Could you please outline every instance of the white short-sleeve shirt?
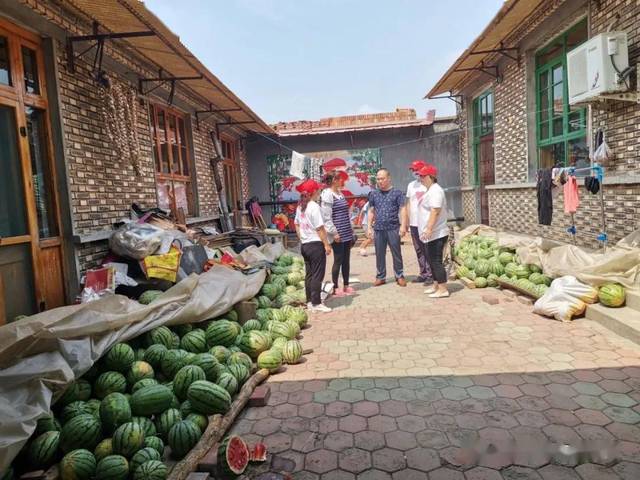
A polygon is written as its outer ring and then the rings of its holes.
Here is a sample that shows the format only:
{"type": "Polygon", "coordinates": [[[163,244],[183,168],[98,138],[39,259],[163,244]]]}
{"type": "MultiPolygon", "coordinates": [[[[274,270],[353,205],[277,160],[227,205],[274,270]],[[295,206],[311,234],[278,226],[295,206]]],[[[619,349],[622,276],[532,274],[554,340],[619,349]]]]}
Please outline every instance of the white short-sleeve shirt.
{"type": "Polygon", "coordinates": [[[299,226],[301,243],[320,242],[321,240],[316,230],[324,225],[320,207],[315,201],[309,201],[304,212],[302,212],[300,206],[297,207],[295,218],[294,220],[295,224],[299,226]]]}
{"type": "Polygon", "coordinates": [[[422,242],[429,242],[446,236],[450,233],[447,224],[447,206],[445,192],[439,184],[434,183],[421,198],[419,202],[419,208],[418,215],[419,223],[418,227],[422,242]],[[439,208],[440,210],[437,221],[434,225],[431,236],[427,239],[423,238],[423,233],[428,223],[433,208],[439,208]]]}
{"type": "Polygon", "coordinates": [[[416,227],[419,225],[418,216],[418,204],[421,197],[427,192],[427,188],[422,184],[420,180],[414,180],[408,184],[406,196],[408,198],[409,206],[409,225],[416,227]]]}

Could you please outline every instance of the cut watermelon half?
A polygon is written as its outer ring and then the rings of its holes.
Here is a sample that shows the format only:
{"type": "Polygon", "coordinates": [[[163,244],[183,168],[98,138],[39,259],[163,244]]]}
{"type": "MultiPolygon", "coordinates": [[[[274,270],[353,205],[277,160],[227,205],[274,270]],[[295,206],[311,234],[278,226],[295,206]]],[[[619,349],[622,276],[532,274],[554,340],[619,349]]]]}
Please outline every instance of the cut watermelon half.
{"type": "Polygon", "coordinates": [[[236,476],[242,474],[245,470],[248,464],[250,457],[250,453],[247,444],[240,436],[232,435],[225,438],[218,448],[218,465],[220,468],[220,473],[224,476],[236,476]]]}
{"type": "Polygon", "coordinates": [[[263,462],[267,460],[267,449],[265,443],[258,443],[251,448],[250,459],[251,462],[263,462]]]}

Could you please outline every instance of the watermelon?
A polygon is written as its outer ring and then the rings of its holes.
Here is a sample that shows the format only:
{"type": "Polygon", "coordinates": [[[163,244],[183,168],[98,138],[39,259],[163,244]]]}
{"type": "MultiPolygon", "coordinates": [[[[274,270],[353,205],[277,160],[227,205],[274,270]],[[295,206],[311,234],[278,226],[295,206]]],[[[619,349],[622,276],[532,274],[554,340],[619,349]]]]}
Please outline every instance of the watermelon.
{"type": "Polygon", "coordinates": [[[187,396],[192,406],[194,411],[200,413],[208,415],[216,413],[224,414],[229,410],[231,402],[231,398],[228,392],[223,388],[211,382],[204,380],[194,382],[189,388],[187,396]]]}
{"type": "Polygon", "coordinates": [[[530,273],[529,268],[525,265],[518,265],[514,272],[515,276],[519,278],[527,279],[530,275],[530,273]]]}
{"type": "Polygon", "coordinates": [[[101,460],[101,459],[113,454],[112,439],[110,438],[106,438],[97,445],[94,450],[94,456],[97,462],[101,460]]]}
{"type": "Polygon", "coordinates": [[[301,329],[297,322],[290,320],[285,321],[287,322],[283,322],[289,327],[293,334],[293,336],[291,339],[298,337],[300,333],[301,329]]]}
{"type": "Polygon", "coordinates": [[[86,402],[82,401],[75,401],[70,403],[64,407],[61,413],[61,419],[63,424],[67,422],[71,419],[79,415],[84,414],[90,414],[91,412],[86,402]]]}
{"type": "Polygon", "coordinates": [[[514,262],[514,255],[508,252],[503,252],[499,254],[498,258],[501,263],[506,266],[510,263],[514,262]]]}
{"type": "Polygon", "coordinates": [[[158,460],[151,460],[144,463],[135,469],[133,475],[133,480],[165,480],[169,471],[162,461],[158,460]]]}
{"type": "Polygon", "coordinates": [[[129,467],[127,459],[123,456],[119,455],[110,455],[105,457],[99,461],[95,470],[95,480],[126,480],[129,474],[129,467]]]}
{"type": "Polygon", "coordinates": [[[253,447],[250,452],[250,462],[265,462],[267,459],[267,449],[265,443],[256,443],[253,447]]]}
{"type": "Polygon", "coordinates": [[[149,304],[156,300],[163,292],[159,290],[148,290],[144,292],[143,292],[138,299],[138,302],[144,305],[148,305],[149,304]]]}
{"type": "Polygon", "coordinates": [[[499,277],[495,274],[491,273],[487,278],[487,286],[490,287],[496,287],[498,286],[498,282],[497,281],[499,277]]]}
{"type": "Polygon", "coordinates": [[[192,383],[198,380],[206,380],[206,375],[202,368],[194,365],[188,365],[183,367],[177,372],[173,382],[173,391],[179,400],[184,401],[187,395],[187,390],[192,383]]]}
{"type": "Polygon", "coordinates": [[[97,418],[99,418],[100,414],[99,411],[101,403],[101,401],[97,399],[90,399],[90,400],[86,402],[87,413],[91,414],[97,418]]]}
{"type": "Polygon", "coordinates": [[[269,333],[275,338],[284,337],[290,340],[295,337],[295,333],[286,322],[273,322],[269,327],[269,333]]]}
{"type": "Polygon", "coordinates": [[[204,330],[198,329],[194,329],[183,336],[180,342],[181,348],[189,352],[194,353],[203,353],[207,351],[207,342],[204,330]]]}
{"type": "Polygon", "coordinates": [[[205,431],[208,425],[208,420],[207,416],[201,414],[195,413],[190,413],[184,420],[191,421],[198,426],[201,432],[205,431]]]}
{"type": "Polygon", "coordinates": [[[178,336],[182,337],[193,330],[194,326],[191,324],[181,324],[183,325],[178,325],[174,327],[173,326],[173,330],[178,336]]]}
{"type": "Polygon", "coordinates": [[[299,341],[295,340],[288,340],[284,345],[282,349],[282,359],[284,363],[291,364],[295,364],[299,362],[302,356],[302,346],[299,341]]]}
{"type": "Polygon", "coordinates": [[[456,268],[456,274],[458,278],[466,278],[468,275],[470,270],[469,269],[469,268],[463,265],[461,265],[456,268]]]}
{"type": "Polygon", "coordinates": [[[191,361],[191,365],[198,366],[204,371],[206,379],[210,381],[215,381],[217,377],[216,365],[219,363],[216,357],[209,353],[202,353],[196,355],[194,359],[191,361]]]}
{"type": "Polygon", "coordinates": [[[621,284],[615,283],[606,283],[599,288],[598,295],[599,302],[606,306],[616,308],[621,307],[625,304],[626,298],[626,293],[625,288],[621,284]]]}
{"type": "Polygon", "coordinates": [[[475,271],[477,276],[482,278],[486,278],[486,277],[490,272],[490,264],[488,261],[484,260],[478,260],[476,263],[474,271],[475,271]]]}
{"type": "Polygon", "coordinates": [[[59,467],[60,476],[62,480],[87,480],[91,479],[96,471],[96,461],[91,451],[84,449],[76,449],[66,454],[61,461],[59,467]]]}
{"type": "Polygon", "coordinates": [[[134,361],[131,366],[127,374],[127,381],[130,386],[132,386],[137,382],[143,379],[154,378],[154,371],[152,366],[146,362],[142,361],[134,361]]]}
{"type": "Polygon", "coordinates": [[[108,350],[104,358],[104,364],[106,369],[126,373],[135,359],[135,354],[133,349],[126,343],[119,343],[116,344],[108,350]]]}
{"type": "Polygon", "coordinates": [[[114,453],[119,454],[126,457],[130,457],[144,446],[144,431],[142,426],[133,422],[129,422],[121,425],[114,431],[112,438],[112,445],[114,453]]]}
{"type": "Polygon", "coordinates": [[[271,266],[270,269],[273,274],[280,275],[289,273],[291,271],[291,267],[285,266],[275,265],[271,266]]]}
{"type": "Polygon", "coordinates": [[[160,414],[156,416],[155,423],[156,430],[159,437],[165,438],[172,426],[183,419],[180,410],[173,408],[169,408],[160,414]]]}
{"type": "Polygon", "coordinates": [[[259,309],[269,308],[272,306],[270,298],[266,296],[262,295],[257,297],[257,304],[259,309]]]}
{"type": "Polygon", "coordinates": [[[163,385],[152,385],[141,389],[132,394],[130,401],[131,410],[134,415],[141,416],[148,416],[153,414],[160,413],[169,408],[173,400],[173,394],[170,389],[163,385]]]}
{"type": "Polygon", "coordinates": [[[465,259],[464,264],[469,270],[475,270],[476,262],[472,257],[468,257],[470,258],[465,259]]]}
{"type": "Polygon", "coordinates": [[[289,286],[285,287],[284,293],[288,294],[292,294],[296,292],[297,290],[297,288],[296,287],[292,285],[287,285],[289,286]]]}
{"type": "Polygon", "coordinates": [[[262,287],[260,292],[261,296],[264,296],[271,300],[274,300],[277,296],[279,294],[280,290],[279,286],[276,285],[272,283],[265,283],[262,287]]]}
{"type": "Polygon", "coordinates": [[[229,394],[229,395],[233,395],[237,392],[238,388],[238,381],[236,377],[232,373],[228,372],[224,372],[219,375],[216,384],[225,389],[229,394]]]}
{"type": "Polygon", "coordinates": [[[163,455],[164,451],[164,443],[160,437],[156,436],[146,436],[144,446],[146,447],[150,447],[154,449],[159,452],[161,456],[163,455]]]}
{"type": "Polygon", "coordinates": [[[179,349],[180,347],[180,338],[175,332],[171,332],[172,338],[171,347],[169,348],[174,349],[179,349]]]}
{"type": "Polygon", "coordinates": [[[127,399],[122,393],[111,393],[102,400],[100,408],[100,418],[102,422],[103,429],[108,433],[112,432],[121,425],[130,421],[132,416],[131,413],[131,409],[127,399]]]}
{"type": "Polygon", "coordinates": [[[29,467],[32,467],[45,469],[54,463],[59,449],[60,441],[60,432],[54,431],[50,431],[42,434],[35,438],[28,448],[28,455],[29,467]]]}
{"type": "Polygon", "coordinates": [[[49,414],[37,420],[37,425],[36,429],[34,433],[36,436],[49,431],[61,431],[61,426],[58,420],[52,415],[49,414]]]}
{"type": "Polygon", "coordinates": [[[280,352],[272,350],[267,350],[259,355],[257,360],[257,364],[259,368],[265,368],[273,373],[280,369],[282,365],[282,355],[280,352]]]}
{"type": "Polygon", "coordinates": [[[271,319],[271,313],[270,308],[261,308],[257,310],[256,311],[256,317],[262,324],[267,321],[271,319]]]}
{"type": "Polygon", "coordinates": [[[236,326],[233,322],[226,320],[219,320],[212,323],[206,330],[206,342],[209,347],[220,345],[227,347],[233,345],[239,332],[236,326]]]}
{"type": "Polygon", "coordinates": [[[474,281],[474,285],[475,283],[476,288],[486,288],[488,283],[486,278],[484,277],[480,277],[479,275],[474,281]]]}
{"type": "Polygon", "coordinates": [[[533,273],[542,273],[542,269],[537,265],[533,264],[529,264],[528,266],[527,264],[528,269],[533,273]]]}
{"type": "Polygon", "coordinates": [[[238,385],[242,385],[248,380],[250,376],[250,372],[248,368],[244,364],[238,363],[227,364],[228,368],[231,373],[238,381],[238,385]]]}
{"type": "Polygon", "coordinates": [[[306,312],[303,308],[299,307],[294,307],[291,311],[287,316],[288,321],[294,321],[298,324],[300,328],[304,328],[308,322],[308,317],[306,312]]]}
{"type": "Polygon", "coordinates": [[[149,386],[158,384],[157,380],[153,378],[144,378],[144,379],[137,381],[131,388],[131,393],[134,393],[140,389],[149,386]]]}
{"type": "Polygon", "coordinates": [[[498,277],[504,273],[504,267],[500,261],[496,259],[489,261],[489,273],[498,276],[498,277]]]}
{"type": "Polygon", "coordinates": [[[255,319],[251,319],[244,323],[243,328],[244,332],[246,332],[252,330],[260,330],[261,328],[261,322],[255,319]]]}
{"type": "Polygon", "coordinates": [[[219,363],[226,363],[227,360],[230,355],[231,352],[225,347],[220,345],[212,347],[209,351],[209,353],[213,355],[219,363]]]}
{"type": "Polygon", "coordinates": [[[227,361],[227,366],[234,364],[240,364],[245,366],[250,371],[252,367],[252,361],[250,357],[246,354],[241,352],[235,352],[230,355],[227,361]]]}
{"type": "Polygon", "coordinates": [[[513,277],[516,276],[516,270],[517,272],[519,266],[518,264],[514,262],[510,262],[505,265],[505,272],[509,277],[513,277]]]}
{"type": "Polygon", "coordinates": [[[182,458],[196,445],[202,434],[202,433],[197,425],[190,421],[182,420],[173,425],[168,434],[168,442],[171,449],[172,456],[176,458],[182,458]]]}
{"type": "Polygon", "coordinates": [[[143,430],[145,437],[150,436],[155,436],[157,432],[154,424],[151,419],[147,417],[138,416],[131,418],[131,422],[135,423],[141,426],[143,430]]]}
{"type": "MultiPolygon", "coordinates": [[[[263,332],[252,330],[245,333],[241,336],[239,347],[241,351],[253,358],[257,358],[258,355],[269,348],[270,340],[263,332]]],[[[283,328],[288,332],[288,328],[284,324],[283,328]]]]}
{"type": "Polygon", "coordinates": [[[61,433],[60,442],[61,447],[64,452],[68,452],[83,447],[90,449],[94,449],[101,439],[102,433],[100,420],[90,414],[82,414],[73,418],[63,426],[61,433]]]}
{"type": "Polygon", "coordinates": [[[111,393],[117,392],[118,393],[125,393],[127,386],[127,382],[125,377],[120,373],[111,371],[107,371],[99,376],[94,384],[95,395],[98,399],[102,399],[111,393]]]}
{"type": "Polygon", "coordinates": [[[185,400],[180,406],[179,411],[180,409],[181,416],[182,418],[186,418],[190,413],[193,413],[193,410],[191,404],[188,400],[185,400]]]}
{"type": "Polygon", "coordinates": [[[230,435],[223,440],[218,449],[217,464],[220,471],[223,476],[238,476],[244,472],[249,462],[249,450],[246,443],[238,436],[234,435],[230,435]]]}
{"type": "Polygon", "coordinates": [[[277,337],[273,342],[271,349],[274,350],[282,352],[283,349],[286,344],[289,340],[287,338],[283,337],[277,337]]]}
{"type": "MultiPolygon", "coordinates": [[[[230,372],[228,368],[225,364],[217,364],[215,368],[216,370],[216,378],[219,378],[220,375],[224,373],[230,373],[230,372]]],[[[235,353],[237,352],[232,352],[235,353]]]]}
{"type": "Polygon", "coordinates": [[[239,318],[238,312],[234,309],[233,309],[225,313],[228,320],[235,322],[238,322],[239,318]]]}
{"type": "Polygon", "coordinates": [[[68,404],[73,402],[83,400],[80,397],[81,390],[78,385],[79,381],[77,381],[69,384],[62,394],[56,402],[56,406],[64,407],[68,404]]]}
{"type": "Polygon", "coordinates": [[[130,471],[135,472],[137,469],[139,467],[145,463],[151,461],[157,461],[162,459],[160,452],[153,448],[149,447],[144,447],[136,452],[130,459],[129,464],[130,471]]]}
{"type": "Polygon", "coordinates": [[[76,398],[81,401],[86,401],[90,399],[92,394],[92,389],[93,391],[91,384],[87,380],[83,379],[76,380],[76,398]]]}
{"type": "Polygon", "coordinates": [[[174,334],[168,327],[162,326],[154,329],[148,332],[145,337],[147,346],[148,347],[155,344],[160,344],[164,346],[168,349],[173,348],[174,340],[174,334]]]}
{"type": "Polygon", "coordinates": [[[286,280],[288,285],[293,286],[294,286],[304,279],[304,277],[301,273],[297,272],[292,272],[287,275],[287,279],[286,280]]]}
{"type": "Polygon", "coordinates": [[[471,270],[469,270],[467,274],[466,278],[473,281],[476,279],[476,275],[475,271],[471,270]]]}
{"type": "Polygon", "coordinates": [[[162,344],[153,344],[146,349],[144,357],[144,361],[148,363],[155,369],[160,370],[162,360],[168,351],[166,346],[162,344]]]}
{"type": "Polygon", "coordinates": [[[186,358],[189,353],[183,350],[171,349],[166,352],[161,362],[161,368],[162,372],[168,379],[172,379],[180,368],[181,368],[187,364],[186,358]]]}

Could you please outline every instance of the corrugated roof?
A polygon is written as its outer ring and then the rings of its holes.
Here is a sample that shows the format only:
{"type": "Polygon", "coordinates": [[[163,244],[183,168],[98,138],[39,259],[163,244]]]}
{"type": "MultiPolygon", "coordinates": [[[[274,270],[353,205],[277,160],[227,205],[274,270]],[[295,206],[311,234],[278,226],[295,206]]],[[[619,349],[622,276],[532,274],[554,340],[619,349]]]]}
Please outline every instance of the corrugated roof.
{"type": "Polygon", "coordinates": [[[237,111],[224,113],[235,122],[255,122],[250,124],[238,125],[239,128],[266,133],[274,133],[271,128],[197,59],[181,42],[179,38],[139,0],[67,0],[66,2],[90,19],[99,22],[101,29],[111,33],[145,31],[153,31],[156,35],[152,36],[129,38],[118,40],[128,45],[140,55],[163,70],[166,76],[185,77],[202,75],[201,79],[180,81],[180,86],[185,86],[201,96],[218,109],[241,109],[237,111]]]}
{"type": "MultiPolygon", "coordinates": [[[[521,25],[522,21],[535,11],[545,0],[506,0],[501,9],[483,31],[447,71],[431,90],[426,94],[425,98],[429,98],[449,92],[457,92],[466,82],[471,77],[478,74],[478,71],[460,70],[482,66],[485,61],[495,54],[487,52],[498,48],[507,48],[513,46],[503,44],[504,40],[521,25]],[[488,53],[473,53],[475,52],[486,52],[488,53]]],[[[485,62],[485,67],[491,64],[485,62]]]]}

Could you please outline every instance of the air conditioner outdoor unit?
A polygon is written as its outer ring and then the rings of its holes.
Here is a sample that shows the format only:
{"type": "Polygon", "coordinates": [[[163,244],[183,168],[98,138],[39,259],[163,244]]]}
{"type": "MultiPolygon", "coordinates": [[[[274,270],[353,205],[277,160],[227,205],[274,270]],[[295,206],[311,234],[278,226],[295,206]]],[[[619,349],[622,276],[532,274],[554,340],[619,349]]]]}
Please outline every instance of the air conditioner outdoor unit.
{"type": "Polygon", "coordinates": [[[623,32],[607,32],[596,36],[567,53],[569,103],[574,104],[597,99],[599,95],[625,91],[629,88],[620,78],[618,72],[624,72],[629,66],[627,33],[623,32]]]}

